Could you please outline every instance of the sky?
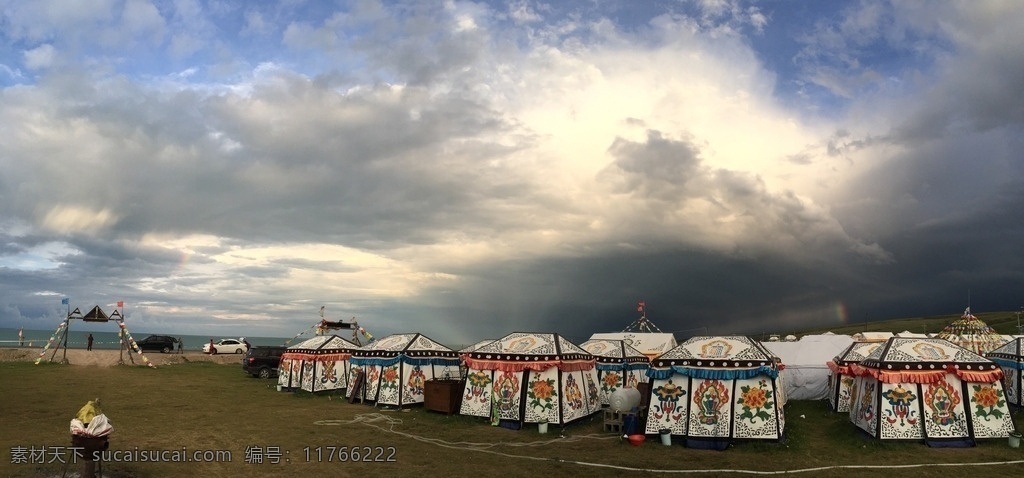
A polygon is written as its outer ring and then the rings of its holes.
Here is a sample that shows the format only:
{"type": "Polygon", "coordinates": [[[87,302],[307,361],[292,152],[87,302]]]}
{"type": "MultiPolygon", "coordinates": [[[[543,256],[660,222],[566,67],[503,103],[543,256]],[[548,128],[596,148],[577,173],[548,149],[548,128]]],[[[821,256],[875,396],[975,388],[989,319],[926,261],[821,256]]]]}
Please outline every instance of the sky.
{"type": "Polygon", "coordinates": [[[70,308],[114,310],[120,300],[130,330],[200,335],[290,337],[325,319],[358,322],[375,337],[415,331],[452,346],[522,331],[555,332],[581,343],[594,333],[621,331],[637,319],[641,300],[653,325],[682,339],[694,335],[772,333],[901,317],[1017,310],[1024,304],[1024,48],[1024,1],[502,1],[486,2],[103,0],[85,2],[0,0],[0,327],[53,330],[70,308]]]}

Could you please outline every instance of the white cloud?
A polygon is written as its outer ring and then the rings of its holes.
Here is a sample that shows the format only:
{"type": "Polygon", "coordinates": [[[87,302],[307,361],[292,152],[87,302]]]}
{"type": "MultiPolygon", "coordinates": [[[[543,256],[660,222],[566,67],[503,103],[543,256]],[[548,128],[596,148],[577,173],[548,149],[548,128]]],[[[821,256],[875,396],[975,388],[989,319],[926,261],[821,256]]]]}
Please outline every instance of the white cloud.
{"type": "Polygon", "coordinates": [[[53,64],[57,54],[56,50],[51,44],[45,44],[24,52],[25,64],[26,67],[33,70],[40,70],[50,68],[53,64]]]}

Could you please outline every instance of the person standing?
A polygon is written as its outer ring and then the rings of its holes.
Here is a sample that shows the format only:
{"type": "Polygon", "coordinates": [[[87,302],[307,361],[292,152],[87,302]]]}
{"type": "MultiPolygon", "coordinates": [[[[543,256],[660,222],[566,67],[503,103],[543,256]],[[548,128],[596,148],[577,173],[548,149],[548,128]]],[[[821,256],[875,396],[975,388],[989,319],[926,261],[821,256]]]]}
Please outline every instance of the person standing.
{"type": "Polygon", "coordinates": [[[19,330],[18,334],[19,342],[19,347],[23,347],[24,345],[24,336],[23,327],[20,327],[19,330]]]}
{"type": "Polygon", "coordinates": [[[87,350],[90,351],[92,350],[94,339],[93,335],[90,333],[87,338],[87,350]]]}
{"type": "Polygon", "coordinates": [[[210,339],[208,353],[211,355],[216,355],[217,351],[213,339],[210,339]]]}
{"type": "Polygon", "coordinates": [[[179,337],[177,341],[177,348],[178,354],[183,354],[183,341],[181,337],[179,337]]]}

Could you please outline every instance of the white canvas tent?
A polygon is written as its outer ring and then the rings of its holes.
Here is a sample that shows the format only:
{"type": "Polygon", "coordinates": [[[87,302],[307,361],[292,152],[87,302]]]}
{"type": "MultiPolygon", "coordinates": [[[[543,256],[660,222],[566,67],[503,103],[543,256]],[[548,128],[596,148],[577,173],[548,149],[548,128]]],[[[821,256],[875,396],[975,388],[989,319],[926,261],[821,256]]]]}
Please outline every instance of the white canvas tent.
{"type": "Polygon", "coordinates": [[[348,388],[347,395],[382,405],[402,406],[423,403],[426,380],[438,378],[458,377],[459,358],[457,352],[419,333],[393,334],[370,343],[353,351],[350,360],[350,375],[349,382],[353,385],[348,388]]]}
{"type": "Polygon", "coordinates": [[[785,422],[783,411],[786,399],[782,386],[778,383],[779,369],[771,353],[758,342],[743,336],[696,336],[685,341],[653,360],[649,371],[651,396],[645,433],[656,434],[662,429],[670,429],[672,434],[687,437],[687,447],[724,449],[732,439],[764,439],[777,440],[783,437],[785,422]]]}
{"type": "Polygon", "coordinates": [[[850,336],[828,333],[817,335],[807,335],[794,342],[762,342],[763,345],[786,365],[780,372],[787,400],[821,400],[827,398],[829,391],[829,369],[826,363],[854,342],[850,336]]]}
{"type": "Polygon", "coordinates": [[[1006,437],[1015,428],[1007,406],[1001,381],[1003,373],[995,363],[971,351],[940,338],[905,338],[893,337],[884,342],[859,364],[851,364],[850,369],[856,375],[851,402],[850,421],[873,437],[885,440],[924,440],[933,446],[959,446],[974,445],[975,439],[1006,437]]]}
{"type": "Polygon", "coordinates": [[[868,357],[883,341],[860,341],[854,342],[826,364],[830,370],[829,379],[829,392],[828,396],[830,407],[837,412],[849,412],[852,389],[855,377],[850,368],[850,364],[856,364],[868,357]]]}
{"type": "Polygon", "coordinates": [[[1019,337],[1011,340],[985,355],[1000,367],[1004,374],[1004,384],[1007,402],[1018,407],[1024,406],[1024,400],[1022,392],[1022,384],[1024,372],[1024,337],[1019,337]]]}
{"type": "Polygon", "coordinates": [[[666,352],[676,346],[677,342],[673,334],[660,332],[642,332],[622,331],[624,332],[600,333],[596,333],[591,336],[589,340],[620,340],[644,354],[650,359],[652,359],[666,352]]]}
{"type": "Polygon", "coordinates": [[[353,350],[359,346],[336,335],[313,337],[290,347],[282,354],[278,370],[278,384],[283,389],[300,389],[310,392],[318,392],[345,389],[348,385],[349,359],[353,350]]]}
{"type": "Polygon", "coordinates": [[[595,358],[573,343],[556,333],[514,332],[468,353],[466,360],[468,371],[460,412],[465,415],[491,418],[493,424],[503,420],[518,423],[547,421],[553,424],[564,424],[590,415],[601,410],[595,358]]]}
{"type": "Polygon", "coordinates": [[[620,340],[598,339],[593,339],[580,344],[581,348],[595,357],[600,389],[601,405],[609,405],[611,396],[615,391],[621,388],[637,388],[638,384],[647,382],[646,373],[650,365],[648,357],[643,353],[620,340]]]}

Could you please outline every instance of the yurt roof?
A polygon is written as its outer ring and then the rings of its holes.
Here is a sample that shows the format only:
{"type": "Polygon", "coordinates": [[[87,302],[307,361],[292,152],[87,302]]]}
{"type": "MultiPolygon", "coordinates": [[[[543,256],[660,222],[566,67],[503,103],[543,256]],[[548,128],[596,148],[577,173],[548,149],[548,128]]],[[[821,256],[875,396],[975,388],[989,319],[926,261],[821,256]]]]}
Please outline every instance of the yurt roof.
{"type": "Polygon", "coordinates": [[[323,336],[316,336],[299,343],[292,346],[288,347],[289,351],[341,350],[354,350],[358,348],[357,345],[336,335],[325,335],[323,336]]]}
{"type": "Polygon", "coordinates": [[[600,333],[593,334],[589,339],[594,340],[606,339],[613,340],[622,340],[642,353],[650,357],[654,357],[666,352],[674,347],[678,344],[673,334],[669,333],[639,332],[624,331],[622,332],[600,333]]]}
{"type": "Polygon", "coordinates": [[[475,359],[517,361],[580,360],[594,359],[590,354],[575,344],[556,333],[514,332],[468,353],[470,357],[475,359]]]}
{"type": "Polygon", "coordinates": [[[833,359],[833,362],[838,365],[845,365],[851,363],[858,363],[865,359],[875,350],[883,344],[883,342],[873,341],[867,342],[863,341],[859,341],[851,344],[842,352],[833,359]]]}
{"type": "Polygon", "coordinates": [[[1024,338],[1014,338],[993,350],[985,356],[991,359],[1000,359],[1019,362],[1024,362],[1024,338]]]}
{"type": "Polygon", "coordinates": [[[939,332],[936,337],[944,339],[979,354],[984,354],[1000,346],[1005,342],[1002,335],[972,314],[969,307],[961,317],[953,321],[939,332]]]}
{"type": "Polygon", "coordinates": [[[360,357],[392,357],[400,355],[411,357],[457,357],[458,353],[420,333],[407,333],[403,334],[395,334],[376,340],[353,351],[353,356],[360,357]]]}
{"type": "Polygon", "coordinates": [[[895,335],[890,332],[869,332],[868,331],[855,333],[852,337],[857,341],[883,341],[895,335]]]}
{"type": "Polygon", "coordinates": [[[776,365],[772,355],[763,345],[745,336],[696,336],[688,339],[652,361],[652,367],[669,367],[673,366],[719,368],[754,368],[776,365]]]}
{"type": "Polygon", "coordinates": [[[630,363],[648,363],[649,359],[646,355],[622,340],[604,339],[592,339],[580,344],[580,348],[596,357],[599,362],[630,363]]]}
{"type": "Polygon", "coordinates": [[[494,341],[494,339],[485,339],[467,347],[460,349],[458,353],[467,353],[475,350],[494,341]]]}
{"type": "Polygon", "coordinates": [[[859,363],[863,366],[894,370],[904,369],[911,370],[924,370],[941,368],[946,366],[971,367],[980,367],[993,364],[990,360],[974,352],[940,338],[916,338],[892,337],[877,348],[867,357],[859,363]]]}

